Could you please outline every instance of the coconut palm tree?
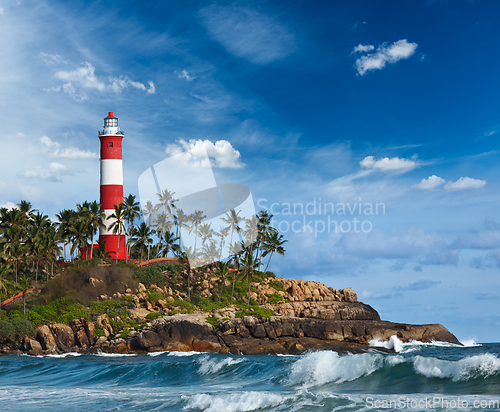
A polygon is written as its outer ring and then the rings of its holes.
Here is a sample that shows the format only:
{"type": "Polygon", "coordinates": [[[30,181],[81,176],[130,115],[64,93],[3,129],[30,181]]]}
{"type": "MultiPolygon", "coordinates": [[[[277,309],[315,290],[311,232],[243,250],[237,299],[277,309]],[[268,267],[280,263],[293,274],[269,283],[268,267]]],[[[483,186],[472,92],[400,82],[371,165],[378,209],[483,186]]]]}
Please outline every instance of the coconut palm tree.
{"type": "Polygon", "coordinates": [[[216,267],[216,274],[219,276],[221,284],[220,286],[219,301],[219,308],[221,305],[221,299],[223,287],[225,280],[228,276],[229,274],[228,263],[226,262],[218,261],[216,267]]]}
{"type": "Polygon", "coordinates": [[[167,188],[159,193],[157,193],[160,203],[156,206],[160,207],[164,207],[165,208],[165,212],[169,217],[172,213],[172,209],[175,205],[175,203],[179,200],[174,198],[175,192],[170,192],[167,188]]]}
{"type": "Polygon", "coordinates": [[[179,245],[179,247],[181,247],[182,237],[182,228],[186,228],[189,229],[189,227],[187,224],[189,221],[189,216],[185,214],[183,210],[181,209],[176,209],[176,214],[174,215],[174,219],[176,223],[178,231],[179,245]]]}
{"type": "Polygon", "coordinates": [[[284,256],[285,250],[283,246],[287,241],[276,229],[272,228],[269,232],[267,237],[264,242],[263,246],[264,252],[262,258],[270,254],[270,256],[264,272],[267,272],[271,259],[274,253],[277,253],[284,256]]]}
{"type": "Polygon", "coordinates": [[[231,306],[233,303],[234,290],[236,278],[236,274],[239,273],[240,267],[241,258],[243,251],[243,249],[241,243],[237,242],[236,242],[232,245],[230,245],[229,249],[231,256],[231,260],[233,261],[236,268],[233,272],[233,277],[231,295],[231,306]]]}
{"type": "Polygon", "coordinates": [[[259,250],[259,270],[260,268],[262,259],[263,247],[264,242],[271,228],[271,223],[273,216],[272,214],[269,214],[267,210],[261,210],[257,215],[258,235],[257,239],[259,250]]]}
{"type": "Polygon", "coordinates": [[[127,260],[130,252],[132,233],[134,226],[134,220],[139,217],[140,207],[140,203],[136,201],[136,196],[131,194],[125,197],[123,202],[125,211],[125,219],[127,220],[128,230],[127,232],[129,237],[129,242],[127,242],[127,260]]]}
{"type": "Polygon", "coordinates": [[[117,263],[118,259],[119,252],[120,238],[125,231],[125,212],[123,203],[118,204],[114,206],[114,212],[112,215],[108,216],[107,220],[113,221],[109,227],[111,231],[112,229],[113,234],[117,235],[117,246],[116,259],[115,263],[117,263]]]}
{"type": "Polygon", "coordinates": [[[200,236],[202,240],[202,247],[205,246],[206,241],[212,238],[212,237],[215,233],[213,229],[211,227],[211,223],[203,223],[205,224],[199,226],[198,233],[200,236]]]}
{"type": "Polygon", "coordinates": [[[198,232],[198,228],[202,221],[207,218],[207,216],[203,214],[203,211],[195,210],[190,216],[190,221],[192,222],[192,226],[190,227],[189,232],[190,233],[194,230],[195,234],[195,238],[194,251],[196,254],[196,249],[198,232]]]}
{"type": "Polygon", "coordinates": [[[252,277],[255,271],[258,267],[258,260],[255,258],[251,247],[247,247],[244,252],[242,263],[244,268],[244,273],[246,274],[248,281],[248,297],[247,304],[250,304],[250,290],[252,277]]]}
{"type": "Polygon", "coordinates": [[[226,212],[226,217],[221,218],[221,220],[228,224],[230,226],[231,230],[230,244],[233,244],[233,235],[235,231],[238,232],[240,231],[239,223],[244,219],[238,214],[242,212],[240,211],[236,212],[233,208],[228,212],[226,212]]]}
{"type": "Polygon", "coordinates": [[[29,291],[30,284],[30,280],[28,277],[24,276],[21,276],[19,280],[19,284],[23,292],[23,313],[25,316],[26,312],[26,296],[28,289],[29,291]]]}
{"type": "Polygon", "coordinates": [[[8,289],[7,288],[8,281],[4,279],[8,272],[8,267],[5,265],[1,265],[0,268],[0,320],[1,318],[1,301],[2,303],[1,294],[2,292],[7,293],[8,289]]]}
{"type": "Polygon", "coordinates": [[[219,230],[219,232],[214,232],[215,235],[221,238],[220,243],[219,256],[219,260],[223,259],[222,258],[222,255],[225,243],[225,239],[228,235],[231,228],[229,227],[231,226],[225,227],[221,226],[219,230]]]}
{"type": "Polygon", "coordinates": [[[151,239],[152,232],[149,228],[145,222],[141,222],[141,224],[134,232],[135,239],[134,246],[139,247],[140,245],[141,253],[141,267],[143,262],[143,254],[144,246],[150,245],[152,242],[152,237],[151,239]]]}
{"type": "Polygon", "coordinates": [[[93,259],[93,253],[94,237],[97,233],[99,226],[103,227],[105,229],[106,227],[104,223],[106,216],[104,210],[102,210],[101,206],[97,201],[93,201],[89,206],[88,212],[89,214],[88,218],[89,224],[92,230],[91,231],[92,236],[91,237],[91,254],[90,258],[93,259]]]}
{"type": "Polygon", "coordinates": [[[163,252],[165,257],[168,257],[168,253],[173,250],[174,254],[178,252],[179,251],[179,247],[177,243],[178,239],[172,232],[168,231],[166,231],[164,237],[163,241],[164,243],[163,252]]]}
{"type": "MultiPolygon", "coordinates": [[[[153,205],[153,203],[149,200],[145,203],[144,207],[145,206],[143,210],[141,212],[143,215],[144,220],[146,220],[144,215],[148,215],[147,222],[148,227],[151,228],[152,217],[154,212],[158,211],[158,205],[153,205]]],[[[150,249],[150,245],[148,245],[148,260],[149,262],[150,249]]]]}

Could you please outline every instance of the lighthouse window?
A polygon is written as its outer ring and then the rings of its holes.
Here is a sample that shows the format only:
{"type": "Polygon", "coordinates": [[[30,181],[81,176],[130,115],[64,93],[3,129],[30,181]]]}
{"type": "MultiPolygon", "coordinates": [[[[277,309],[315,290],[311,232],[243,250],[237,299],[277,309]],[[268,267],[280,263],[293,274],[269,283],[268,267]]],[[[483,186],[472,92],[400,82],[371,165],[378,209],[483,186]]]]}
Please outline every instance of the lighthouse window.
{"type": "Polygon", "coordinates": [[[108,147],[111,147],[109,148],[113,147],[113,142],[109,142],[108,147]]]}

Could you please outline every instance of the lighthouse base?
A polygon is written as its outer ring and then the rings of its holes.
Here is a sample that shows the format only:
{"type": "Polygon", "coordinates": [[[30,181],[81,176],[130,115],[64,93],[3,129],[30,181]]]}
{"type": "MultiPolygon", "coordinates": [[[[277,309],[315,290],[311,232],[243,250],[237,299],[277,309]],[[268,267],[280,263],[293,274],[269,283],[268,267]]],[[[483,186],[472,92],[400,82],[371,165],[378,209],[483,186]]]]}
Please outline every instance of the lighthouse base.
{"type": "Polygon", "coordinates": [[[117,259],[115,258],[122,259],[126,259],[127,255],[126,236],[124,235],[99,235],[99,242],[105,242],[106,252],[108,252],[110,258],[117,259]]]}

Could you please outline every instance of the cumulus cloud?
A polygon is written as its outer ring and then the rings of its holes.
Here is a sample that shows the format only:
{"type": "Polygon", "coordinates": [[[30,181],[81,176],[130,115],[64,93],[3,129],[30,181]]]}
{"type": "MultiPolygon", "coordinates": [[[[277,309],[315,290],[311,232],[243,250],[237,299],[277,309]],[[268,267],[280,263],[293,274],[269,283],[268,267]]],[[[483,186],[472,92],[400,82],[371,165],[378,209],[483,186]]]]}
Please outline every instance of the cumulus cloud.
{"type": "Polygon", "coordinates": [[[47,136],[42,136],[40,139],[43,149],[43,151],[51,157],[58,158],[80,159],[91,158],[98,158],[98,154],[94,152],[90,151],[85,151],[75,147],[60,149],[60,145],[58,142],[54,141],[47,136]]]}
{"type": "Polygon", "coordinates": [[[351,54],[359,52],[366,52],[370,51],[374,49],[374,46],[372,45],[365,45],[359,44],[358,46],[354,47],[353,52],[352,50],[351,54]]]}
{"type": "Polygon", "coordinates": [[[148,87],[147,93],[152,94],[154,94],[156,90],[156,88],[153,82],[152,81],[148,81],[149,89],[148,87]]]}
{"type": "Polygon", "coordinates": [[[374,156],[366,156],[360,163],[361,167],[368,169],[378,169],[385,172],[404,172],[412,170],[418,166],[416,162],[412,160],[397,157],[391,158],[386,157],[381,159],[375,160],[374,156]]]}
{"type": "Polygon", "coordinates": [[[5,208],[9,210],[16,208],[17,208],[17,205],[12,202],[9,201],[3,204],[0,204],[0,208],[5,208]]]}
{"type": "Polygon", "coordinates": [[[83,87],[92,89],[96,89],[103,92],[105,88],[105,84],[98,80],[95,74],[95,69],[89,62],[85,62],[82,67],[72,71],[60,71],[56,72],[55,77],[65,82],[71,83],[72,82],[76,82],[80,83],[83,87]]]}
{"type": "Polygon", "coordinates": [[[245,166],[241,161],[241,157],[240,152],[232,147],[231,143],[225,140],[221,140],[214,143],[208,140],[201,140],[192,139],[188,141],[181,139],[174,144],[169,144],[166,149],[166,153],[170,155],[177,155],[182,153],[186,156],[186,160],[195,160],[198,158],[202,158],[206,153],[212,160],[212,165],[220,168],[239,169],[245,166]]]}
{"type": "Polygon", "coordinates": [[[427,179],[423,179],[420,183],[410,186],[415,189],[427,190],[431,190],[435,189],[446,182],[444,179],[435,175],[430,175],[427,179]]]}
{"type": "Polygon", "coordinates": [[[183,69],[180,73],[176,72],[175,73],[179,78],[184,79],[190,82],[191,81],[197,78],[195,77],[190,75],[188,71],[184,70],[183,69]]]}
{"type": "Polygon", "coordinates": [[[277,60],[282,60],[297,48],[293,34],[288,31],[286,27],[274,18],[252,9],[231,5],[227,6],[213,5],[201,9],[199,13],[203,24],[211,36],[217,41],[222,44],[227,51],[237,57],[246,59],[252,63],[265,65],[277,60]]]}
{"type": "MultiPolygon", "coordinates": [[[[406,59],[412,56],[419,45],[415,43],[410,43],[405,39],[390,44],[384,43],[377,48],[376,52],[362,56],[355,61],[355,66],[359,75],[363,76],[367,71],[383,69],[387,63],[395,63],[401,60],[406,59]]],[[[359,45],[352,51],[361,52],[366,52],[371,50],[366,50],[367,46],[359,45]],[[361,47],[359,50],[355,49],[361,47]]]]}
{"type": "Polygon", "coordinates": [[[445,189],[449,191],[459,191],[463,190],[476,189],[484,187],[487,183],[486,181],[467,177],[462,177],[455,182],[450,181],[445,185],[445,189]]]}

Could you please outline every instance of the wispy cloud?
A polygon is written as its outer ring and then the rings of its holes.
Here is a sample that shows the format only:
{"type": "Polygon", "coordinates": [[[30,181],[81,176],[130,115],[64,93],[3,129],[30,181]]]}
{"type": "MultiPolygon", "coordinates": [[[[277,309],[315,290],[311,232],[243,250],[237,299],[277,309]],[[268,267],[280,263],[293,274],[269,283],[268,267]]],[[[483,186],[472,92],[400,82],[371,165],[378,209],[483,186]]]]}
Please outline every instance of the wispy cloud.
{"type": "Polygon", "coordinates": [[[53,141],[47,136],[42,136],[40,139],[44,152],[51,157],[58,158],[78,159],[93,158],[98,158],[98,154],[94,152],[82,150],[76,147],[72,147],[60,149],[60,145],[57,141],[53,141]]]}
{"type": "Polygon", "coordinates": [[[51,65],[54,64],[67,64],[67,62],[58,54],[50,54],[41,52],[38,57],[47,64],[51,65]]]}
{"type": "Polygon", "coordinates": [[[455,182],[450,181],[445,185],[445,189],[449,191],[457,191],[473,189],[478,189],[484,187],[487,183],[486,181],[467,177],[462,177],[455,182]]]}
{"type": "Polygon", "coordinates": [[[213,38],[224,46],[227,51],[237,57],[244,58],[255,64],[268,64],[277,60],[282,60],[296,50],[296,44],[294,36],[284,25],[274,18],[252,9],[234,6],[225,6],[213,5],[199,10],[202,23],[213,38]]]}
{"type": "Polygon", "coordinates": [[[183,70],[179,73],[180,72],[175,72],[179,78],[184,79],[190,82],[191,81],[197,78],[195,76],[191,76],[188,71],[184,70],[183,70]]]}
{"type": "Polygon", "coordinates": [[[37,181],[56,182],[62,182],[62,176],[74,175],[74,171],[68,169],[65,165],[58,163],[51,163],[47,169],[40,167],[35,168],[22,171],[18,173],[18,176],[29,179],[32,179],[37,181]]]}
{"type": "MultiPolygon", "coordinates": [[[[418,44],[409,42],[405,39],[390,44],[384,43],[378,47],[375,53],[365,55],[357,59],[355,63],[355,66],[359,75],[363,76],[367,72],[373,70],[379,70],[385,67],[387,63],[395,63],[401,60],[406,59],[412,56],[417,48],[418,44]]],[[[359,52],[366,52],[372,50],[369,46],[364,46],[361,45],[357,46],[358,50],[352,50],[359,52]]]]}
{"type": "Polygon", "coordinates": [[[370,51],[374,49],[374,46],[372,45],[365,45],[359,44],[358,46],[354,47],[353,52],[352,50],[351,54],[359,52],[366,52],[370,51]]]}

